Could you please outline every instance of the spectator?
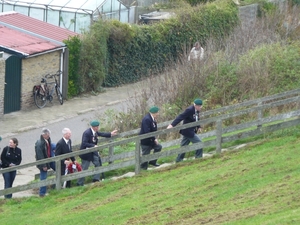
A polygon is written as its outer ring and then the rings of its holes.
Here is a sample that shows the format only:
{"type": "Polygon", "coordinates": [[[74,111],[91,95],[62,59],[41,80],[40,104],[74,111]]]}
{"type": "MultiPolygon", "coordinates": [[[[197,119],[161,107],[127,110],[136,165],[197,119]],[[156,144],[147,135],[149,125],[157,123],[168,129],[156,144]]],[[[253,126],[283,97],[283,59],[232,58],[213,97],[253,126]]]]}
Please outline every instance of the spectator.
{"type": "Polygon", "coordinates": [[[191,50],[189,55],[188,57],[188,61],[195,60],[202,60],[204,56],[204,50],[201,46],[199,42],[196,42],[191,50]]]}
{"type": "MultiPolygon", "coordinates": [[[[151,107],[148,114],[143,117],[141,125],[140,135],[149,133],[157,131],[157,122],[156,120],[159,114],[159,108],[155,106],[151,107]]],[[[153,148],[154,152],[154,153],[159,152],[161,151],[162,147],[158,142],[158,141],[155,136],[147,138],[141,140],[142,155],[146,155],[150,154],[150,153],[153,148]]],[[[157,162],[157,160],[153,160],[149,162],[149,164],[154,166],[156,167],[160,166],[157,162]]],[[[148,167],[148,162],[145,162],[141,164],[141,169],[147,170],[148,167]]]]}
{"type": "MultiPolygon", "coordinates": [[[[97,147],[98,141],[98,136],[102,137],[106,137],[108,138],[116,135],[118,130],[114,130],[110,133],[106,132],[99,132],[99,128],[100,122],[96,120],[90,122],[91,127],[89,129],[85,130],[82,136],[82,141],[80,149],[83,150],[89,148],[97,147]]],[[[80,156],[82,162],[81,165],[83,170],[87,170],[89,168],[90,162],[92,162],[96,168],[97,167],[102,166],[102,163],[101,158],[98,151],[94,151],[94,152],[87,153],[80,156]]],[[[79,186],[83,186],[85,178],[83,177],[78,179],[77,184],[79,186]]],[[[99,182],[100,180],[100,174],[95,174],[92,181],[95,182],[99,182]]]]}
{"type": "MultiPolygon", "coordinates": [[[[47,128],[43,128],[40,137],[35,143],[35,147],[36,161],[49,158],[54,156],[51,153],[51,147],[52,145],[50,135],[51,135],[51,131],[47,128]]],[[[40,171],[40,180],[43,180],[47,179],[48,171],[51,168],[55,171],[54,161],[50,163],[45,163],[37,165],[37,167],[40,171]]],[[[44,187],[40,187],[39,194],[40,197],[44,197],[46,195],[47,187],[43,186],[44,187]]]]}
{"type": "MultiPolygon", "coordinates": [[[[9,142],[9,145],[4,148],[1,154],[1,156],[2,168],[6,168],[13,167],[20,164],[22,160],[22,156],[21,149],[17,147],[18,145],[18,140],[15,138],[11,138],[9,142]]],[[[4,189],[11,188],[15,179],[16,175],[16,169],[12,171],[3,173],[4,183],[4,189]]],[[[12,194],[8,194],[4,196],[7,200],[8,199],[12,198],[12,194]]]]}
{"type": "MultiPolygon", "coordinates": [[[[71,130],[68,128],[64,128],[62,131],[63,136],[62,139],[59,140],[56,145],[55,155],[57,156],[65,154],[73,152],[72,151],[72,143],[70,137],[71,139],[71,130]]],[[[72,164],[76,164],[75,157],[71,157],[69,158],[68,158],[61,160],[61,175],[65,175],[68,173],[68,169],[67,167],[69,164],[69,160],[70,160],[74,163],[72,164]]],[[[72,187],[71,186],[71,182],[69,181],[67,181],[66,186],[68,188],[72,187]]]]}
{"type": "MultiPolygon", "coordinates": [[[[194,104],[190,106],[182,113],[178,116],[176,118],[167,128],[168,129],[174,127],[183,120],[183,124],[191,123],[199,120],[199,114],[201,110],[202,106],[202,100],[200,99],[194,99],[194,104]]],[[[201,141],[197,134],[197,133],[202,131],[200,126],[195,126],[197,127],[192,127],[181,130],[180,129],[180,133],[183,137],[181,142],[181,146],[189,145],[190,142],[195,143],[201,142],[201,141]]],[[[197,149],[195,153],[195,158],[201,158],[203,155],[203,149],[197,149]]],[[[176,162],[180,162],[184,159],[185,153],[178,154],[178,157],[176,158],[176,162]]]]}

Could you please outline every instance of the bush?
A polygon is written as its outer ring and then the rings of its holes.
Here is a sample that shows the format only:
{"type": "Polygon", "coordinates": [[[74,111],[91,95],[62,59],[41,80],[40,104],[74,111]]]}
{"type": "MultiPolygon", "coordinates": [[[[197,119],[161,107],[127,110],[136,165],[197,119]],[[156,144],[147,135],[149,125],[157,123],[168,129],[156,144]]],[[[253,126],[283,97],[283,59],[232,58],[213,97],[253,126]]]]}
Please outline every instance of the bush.
{"type": "Polygon", "coordinates": [[[63,42],[67,45],[69,52],[69,67],[68,86],[68,96],[70,97],[77,96],[80,92],[80,82],[79,63],[79,58],[81,46],[81,41],[79,37],[78,36],[74,36],[63,42]]]}

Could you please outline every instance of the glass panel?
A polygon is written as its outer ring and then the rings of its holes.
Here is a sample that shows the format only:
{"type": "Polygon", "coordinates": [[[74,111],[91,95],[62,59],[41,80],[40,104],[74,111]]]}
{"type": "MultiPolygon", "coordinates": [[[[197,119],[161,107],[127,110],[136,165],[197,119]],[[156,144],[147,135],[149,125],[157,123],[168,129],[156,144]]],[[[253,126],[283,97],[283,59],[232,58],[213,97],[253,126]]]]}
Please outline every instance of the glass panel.
{"type": "Polygon", "coordinates": [[[128,20],[128,16],[129,10],[122,10],[120,13],[120,21],[124,23],[128,23],[129,21],[128,20]]]}
{"type": "Polygon", "coordinates": [[[83,30],[88,30],[89,27],[91,22],[91,18],[90,15],[86,14],[76,14],[76,23],[75,32],[79,33],[83,33],[83,30]]]}
{"type": "Polygon", "coordinates": [[[12,5],[4,4],[3,7],[3,12],[13,11],[13,6],[12,5]]]}
{"type": "Polygon", "coordinates": [[[111,0],[109,0],[105,2],[102,7],[101,12],[105,13],[110,12],[111,12],[111,0]]]}
{"type": "Polygon", "coordinates": [[[30,8],[29,16],[34,18],[36,19],[40,19],[38,20],[44,21],[44,15],[45,11],[44,9],[30,8]]]}
{"type": "Polygon", "coordinates": [[[28,7],[19,6],[15,6],[14,11],[18,12],[24,15],[28,16],[28,7]]]}
{"type": "Polygon", "coordinates": [[[54,25],[59,26],[59,13],[58,11],[54,11],[50,9],[48,9],[47,12],[47,17],[46,22],[47,22],[54,25]]]}
{"type": "Polygon", "coordinates": [[[75,18],[75,13],[71,12],[64,12],[62,11],[60,15],[60,27],[66,28],[66,29],[74,31],[72,30],[74,30],[75,18]]]}
{"type": "Polygon", "coordinates": [[[116,11],[119,10],[120,4],[118,1],[113,1],[111,0],[112,10],[112,11],[116,11]]]}

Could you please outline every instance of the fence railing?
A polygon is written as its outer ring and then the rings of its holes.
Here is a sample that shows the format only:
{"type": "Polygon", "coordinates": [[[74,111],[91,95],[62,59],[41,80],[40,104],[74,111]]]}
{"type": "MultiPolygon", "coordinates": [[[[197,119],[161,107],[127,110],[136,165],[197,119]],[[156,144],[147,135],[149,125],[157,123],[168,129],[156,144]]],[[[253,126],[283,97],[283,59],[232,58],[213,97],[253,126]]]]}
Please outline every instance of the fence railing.
{"type": "Polygon", "coordinates": [[[134,166],[136,175],[140,173],[140,164],[147,161],[193,151],[200,148],[215,147],[217,153],[221,153],[222,144],[244,138],[251,137],[298,125],[300,124],[299,114],[300,115],[299,105],[300,95],[300,89],[245,102],[208,111],[201,112],[201,120],[196,122],[183,125],[179,125],[170,129],[164,129],[173,121],[168,121],[158,124],[159,131],[142,135],[138,135],[139,129],[137,129],[122,133],[112,138],[104,139],[107,143],[101,145],[97,147],[74,152],[17,166],[10,168],[1,169],[0,174],[15,170],[19,170],[45,163],[55,162],[56,168],[55,176],[42,181],[37,180],[28,184],[0,190],[0,196],[32,189],[55,184],[57,190],[61,189],[63,182],[123,168],[134,166]],[[140,152],[140,140],[149,137],[154,136],[165,135],[170,133],[177,132],[182,129],[199,125],[204,126],[211,125],[211,130],[207,132],[199,134],[201,139],[208,139],[205,141],[187,146],[178,147],[180,139],[177,139],[162,143],[163,149],[161,152],[142,156],[140,152]],[[103,166],[63,176],[60,175],[61,167],[60,161],[72,156],[75,157],[87,153],[97,151],[103,151],[108,148],[108,155],[102,158],[103,166]],[[115,154],[114,147],[124,145],[134,142],[136,147],[132,151],[115,154]],[[227,120],[237,120],[237,123],[231,122],[229,126],[225,126],[227,120]],[[171,147],[171,149],[165,149],[171,147]]]}

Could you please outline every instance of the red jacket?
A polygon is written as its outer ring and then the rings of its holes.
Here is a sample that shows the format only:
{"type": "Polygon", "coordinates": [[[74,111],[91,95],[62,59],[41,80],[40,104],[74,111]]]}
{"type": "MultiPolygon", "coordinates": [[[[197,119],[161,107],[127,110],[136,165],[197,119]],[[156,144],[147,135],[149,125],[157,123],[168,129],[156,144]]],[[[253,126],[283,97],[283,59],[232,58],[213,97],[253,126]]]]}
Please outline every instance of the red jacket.
{"type": "Polygon", "coordinates": [[[69,163],[68,168],[68,172],[71,173],[78,172],[82,171],[82,169],[81,165],[77,162],[75,163],[76,167],[76,168],[75,172],[74,169],[71,167],[75,164],[71,163],[69,163]]]}

